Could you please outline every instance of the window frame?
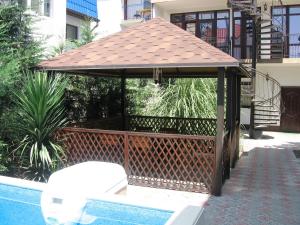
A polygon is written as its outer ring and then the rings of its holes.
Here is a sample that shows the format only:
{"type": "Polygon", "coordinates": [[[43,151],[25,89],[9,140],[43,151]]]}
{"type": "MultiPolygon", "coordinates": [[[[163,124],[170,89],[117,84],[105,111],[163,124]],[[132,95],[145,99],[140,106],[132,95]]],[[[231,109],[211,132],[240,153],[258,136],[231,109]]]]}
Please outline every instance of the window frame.
{"type": "MultiPolygon", "coordinates": [[[[271,12],[272,24],[274,16],[281,16],[285,17],[285,27],[284,34],[285,38],[284,47],[285,51],[284,53],[284,57],[293,58],[295,58],[290,56],[290,47],[293,46],[299,46],[299,55],[300,53],[300,40],[298,44],[290,44],[290,41],[289,36],[294,34],[291,34],[290,31],[290,16],[300,16],[300,12],[298,13],[290,13],[290,9],[294,7],[299,7],[300,9],[300,4],[295,4],[297,5],[290,5],[276,6],[272,6],[271,8],[271,12]],[[285,9],[285,13],[281,14],[274,14],[273,9],[277,9],[275,8],[283,8],[285,9]]],[[[300,34],[299,32],[299,36],[300,38],[300,34]]],[[[296,58],[298,58],[297,56],[296,58]]]]}
{"type": "MultiPolygon", "coordinates": [[[[185,30],[187,30],[187,24],[194,23],[195,25],[195,35],[199,38],[201,38],[200,30],[200,26],[201,22],[207,22],[212,23],[212,38],[211,42],[215,41],[213,42],[215,43],[210,43],[213,45],[217,47],[218,47],[217,40],[217,29],[218,21],[223,20],[225,20],[225,18],[218,18],[218,13],[227,13],[228,17],[227,19],[228,21],[228,25],[227,38],[229,43],[228,44],[228,51],[226,51],[230,54],[231,53],[230,36],[230,28],[231,14],[229,9],[222,9],[220,10],[199,11],[194,12],[176,13],[170,15],[170,22],[180,27],[185,30]],[[200,19],[200,15],[206,13],[211,13],[213,16],[213,18],[205,19],[200,19]],[[196,15],[195,19],[191,20],[186,20],[185,16],[189,14],[196,14],[196,15]],[[176,16],[180,17],[178,20],[173,18],[176,16]]],[[[221,45],[220,48],[222,47],[221,45]]]]}
{"type": "Polygon", "coordinates": [[[68,24],[66,24],[66,40],[75,41],[73,40],[78,40],[79,38],[79,27],[74,25],[68,24]],[[67,31],[68,27],[75,28],[76,34],[75,36],[77,37],[71,39],[67,37],[68,32],[67,31]]]}

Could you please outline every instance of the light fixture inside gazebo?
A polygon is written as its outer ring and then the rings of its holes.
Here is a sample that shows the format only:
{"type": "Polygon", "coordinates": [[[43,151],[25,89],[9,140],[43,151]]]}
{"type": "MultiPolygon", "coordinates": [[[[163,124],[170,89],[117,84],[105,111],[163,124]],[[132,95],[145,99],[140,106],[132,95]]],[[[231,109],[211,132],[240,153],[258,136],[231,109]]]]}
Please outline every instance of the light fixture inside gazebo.
{"type": "Polygon", "coordinates": [[[153,71],[153,79],[155,83],[156,84],[160,84],[162,79],[162,68],[154,68],[153,71]]]}

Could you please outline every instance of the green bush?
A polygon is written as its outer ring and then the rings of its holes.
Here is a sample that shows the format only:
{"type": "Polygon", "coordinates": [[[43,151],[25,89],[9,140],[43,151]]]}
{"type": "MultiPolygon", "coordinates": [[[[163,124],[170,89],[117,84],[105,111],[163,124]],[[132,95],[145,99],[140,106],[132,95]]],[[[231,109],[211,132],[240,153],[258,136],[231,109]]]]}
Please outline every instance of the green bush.
{"type": "Polygon", "coordinates": [[[6,146],[3,141],[0,140],[0,174],[5,174],[3,173],[7,172],[7,167],[4,165],[6,164],[5,160],[4,153],[6,146]]]}
{"type": "Polygon", "coordinates": [[[47,75],[43,73],[36,73],[34,74],[29,74],[24,90],[16,93],[16,104],[19,108],[18,112],[19,118],[16,124],[16,126],[23,138],[17,149],[20,153],[23,160],[23,164],[26,168],[27,172],[27,177],[36,180],[43,181],[47,180],[51,172],[56,166],[63,155],[63,149],[55,140],[54,135],[58,128],[63,127],[66,123],[65,110],[63,106],[64,97],[64,91],[67,83],[58,76],[51,78],[47,77],[47,75]]]}

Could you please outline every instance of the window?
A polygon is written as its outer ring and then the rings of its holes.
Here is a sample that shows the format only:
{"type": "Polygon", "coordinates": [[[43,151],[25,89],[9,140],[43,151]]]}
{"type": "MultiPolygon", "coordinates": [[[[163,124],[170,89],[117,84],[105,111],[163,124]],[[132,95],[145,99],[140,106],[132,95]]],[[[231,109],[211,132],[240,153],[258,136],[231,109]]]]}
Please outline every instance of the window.
{"type": "Polygon", "coordinates": [[[31,10],[35,11],[36,13],[40,15],[41,11],[40,10],[41,6],[40,8],[40,0],[31,0],[31,10]]]}
{"type": "Polygon", "coordinates": [[[233,26],[233,40],[232,38],[233,46],[233,56],[238,59],[246,59],[251,58],[252,50],[252,21],[251,17],[246,14],[246,13],[238,11],[234,11],[233,26]]]}
{"type": "Polygon", "coordinates": [[[299,27],[300,19],[300,6],[285,6],[281,7],[273,7],[272,10],[272,22],[277,25],[283,29],[284,35],[286,35],[285,46],[285,57],[294,58],[300,58],[300,25],[299,27]]]}
{"type": "Polygon", "coordinates": [[[221,11],[214,11],[198,12],[178,14],[171,14],[171,22],[176,25],[184,29],[200,38],[213,45],[217,47],[225,52],[230,53],[230,27],[229,10],[223,10],[221,11]]]}
{"type": "Polygon", "coordinates": [[[66,27],[66,39],[71,40],[77,40],[78,38],[78,27],[71,25],[67,24],[66,27]]]}
{"type": "Polygon", "coordinates": [[[18,5],[24,8],[28,7],[27,6],[27,0],[18,0],[18,5]]]}
{"type": "Polygon", "coordinates": [[[44,16],[50,16],[50,0],[44,0],[44,16]]]}

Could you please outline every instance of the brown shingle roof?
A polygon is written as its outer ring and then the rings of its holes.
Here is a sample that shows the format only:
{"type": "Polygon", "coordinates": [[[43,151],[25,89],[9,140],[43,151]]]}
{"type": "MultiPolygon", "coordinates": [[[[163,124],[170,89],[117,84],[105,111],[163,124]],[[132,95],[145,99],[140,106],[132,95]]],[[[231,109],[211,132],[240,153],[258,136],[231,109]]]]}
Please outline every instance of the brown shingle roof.
{"type": "Polygon", "coordinates": [[[57,57],[41,62],[38,67],[48,70],[96,70],[107,70],[127,68],[163,68],[210,67],[236,67],[240,64],[236,59],[176,26],[160,18],[156,18],[146,22],[142,23],[110,36],[98,40],[81,47],[62,54],[57,57]]]}

